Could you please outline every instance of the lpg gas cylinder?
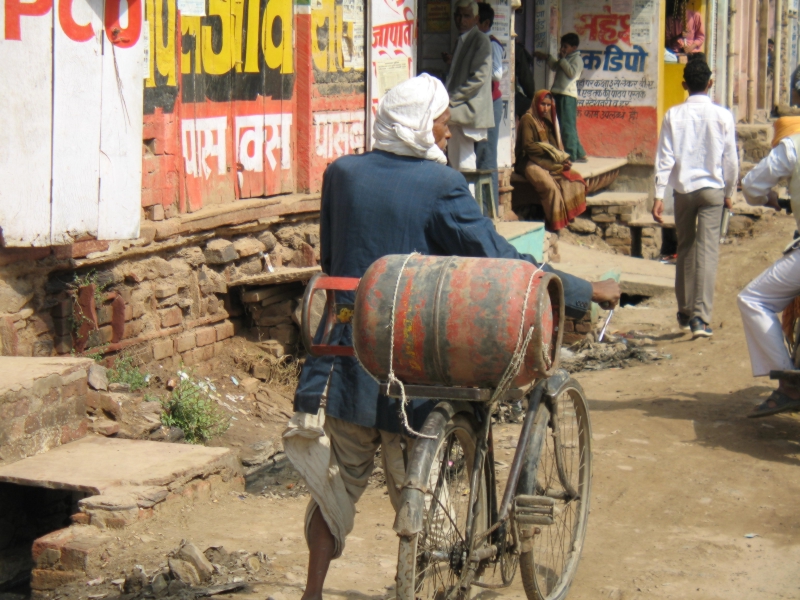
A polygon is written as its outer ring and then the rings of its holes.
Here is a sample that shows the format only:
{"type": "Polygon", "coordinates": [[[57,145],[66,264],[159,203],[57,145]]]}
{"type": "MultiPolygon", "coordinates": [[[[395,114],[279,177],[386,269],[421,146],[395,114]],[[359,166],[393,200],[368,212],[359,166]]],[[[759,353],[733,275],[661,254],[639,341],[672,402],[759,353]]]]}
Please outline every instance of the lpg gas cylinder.
{"type": "Polygon", "coordinates": [[[523,260],[424,256],[388,255],[372,264],[362,278],[356,294],[353,322],[353,339],[356,354],[364,367],[377,379],[386,381],[390,367],[390,343],[393,347],[392,365],[396,376],[405,384],[477,387],[497,387],[518,347],[523,317],[522,338],[532,326],[533,333],[520,370],[512,385],[519,387],[551,374],[557,367],[558,354],[563,334],[564,311],[563,288],[559,278],[523,260]],[[523,305],[530,282],[530,290],[524,312],[523,305]]]}

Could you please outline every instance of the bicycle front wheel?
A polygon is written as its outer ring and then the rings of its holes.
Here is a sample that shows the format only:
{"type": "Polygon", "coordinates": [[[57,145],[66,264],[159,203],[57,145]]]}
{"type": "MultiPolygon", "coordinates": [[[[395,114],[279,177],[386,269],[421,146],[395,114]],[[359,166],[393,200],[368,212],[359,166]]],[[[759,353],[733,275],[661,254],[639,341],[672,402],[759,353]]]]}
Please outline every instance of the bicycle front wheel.
{"type": "Polygon", "coordinates": [[[526,463],[526,472],[522,473],[517,490],[518,494],[552,499],[552,525],[521,525],[522,551],[520,557],[520,569],[526,594],[529,600],[561,600],[565,598],[577,570],[585,536],[589,507],[591,480],[591,430],[587,403],[582,389],[575,379],[569,378],[553,395],[551,401],[542,402],[537,412],[529,455],[533,459],[526,463]]]}
{"type": "MultiPolygon", "coordinates": [[[[445,425],[443,415],[434,411],[428,419],[442,419],[437,440],[417,440],[416,444],[436,444],[432,452],[421,452],[415,447],[413,455],[428,463],[421,466],[422,481],[428,481],[424,498],[422,531],[410,536],[400,536],[397,576],[397,600],[440,599],[450,597],[465,598],[469,593],[453,592],[470,566],[466,527],[472,474],[477,443],[477,428],[471,416],[464,413],[454,414],[445,425]]],[[[475,532],[482,532],[488,527],[485,477],[481,477],[475,507],[475,532]]]]}

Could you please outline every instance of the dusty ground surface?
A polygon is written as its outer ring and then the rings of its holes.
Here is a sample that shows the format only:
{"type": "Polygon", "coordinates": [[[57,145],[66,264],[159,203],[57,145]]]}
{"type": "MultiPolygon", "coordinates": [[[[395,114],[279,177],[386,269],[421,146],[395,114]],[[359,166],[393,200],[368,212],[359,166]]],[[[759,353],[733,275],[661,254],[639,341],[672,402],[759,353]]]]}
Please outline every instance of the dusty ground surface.
{"type": "MultiPolygon", "coordinates": [[[[587,540],[570,599],[719,598],[800,598],[800,418],[791,414],[752,421],[744,415],[775,384],[752,378],[734,294],[777,257],[794,229],[794,219],[783,216],[759,225],[754,236],[722,246],[712,339],[693,341],[676,328],[674,298],[660,298],[616,312],[611,331],[642,331],[654,340],[655,349],[671,358],[631,368],[579,373],[577,377],[589,396],[594,437],[594,480],[587,540]]],[[[107,548],[107,564],[92,575],[111,579],[138,563],[149,571],[165,561],[165,554],[187,538],[201,548],[215,545],[267,554],[272,561],[251,590],[231,597],[262,599],[279,592],[288,600],[301,596],[308,554],[301,533],[307,498],[288,476],[261,495],[227,495],[160,515],[120,532],[107,548]]],[[[377,483],[366,491],[343,557],[333,564],[326,586],[327,597],[375,600],[392,596],[397,542],[391,527],[393,516],[388,498],[377,483]]],[[[503,445],[520,427],[509,424],[498,427],[499,459],[509,463],[512,450],[503,445]]],[[[73,598],[110,593],[110,587],[78,585],[61,591],[73,598]]],[[[482,598],[524,598],[519,576],[510,590],[483,593],[482,598]]]]}

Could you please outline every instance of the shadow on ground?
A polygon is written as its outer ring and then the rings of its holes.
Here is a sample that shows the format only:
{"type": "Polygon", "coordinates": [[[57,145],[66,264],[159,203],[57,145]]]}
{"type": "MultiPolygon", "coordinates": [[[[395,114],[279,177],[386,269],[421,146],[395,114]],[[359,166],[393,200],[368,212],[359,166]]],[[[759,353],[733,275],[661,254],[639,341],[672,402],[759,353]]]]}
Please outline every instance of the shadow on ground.
{"type": "Polygon", "coordinates": [[[748,455],[759,460],[779,462],[789,465],[800,465],[800,417],[794,414],[784,414],[752,420],[746,416],[756,403],[768,395],[774,388],[766,386],[752,386],[732,393],[718,393],[700,392],[693,394],[676,392],[671,395],[629,400],[590,400],[590,409],[595,412],[606,412],[626,410],[638,410],[648,417],[691,421],[696,435],[695,442],[707,447],[725,448],[730,451],[748,455]]]}

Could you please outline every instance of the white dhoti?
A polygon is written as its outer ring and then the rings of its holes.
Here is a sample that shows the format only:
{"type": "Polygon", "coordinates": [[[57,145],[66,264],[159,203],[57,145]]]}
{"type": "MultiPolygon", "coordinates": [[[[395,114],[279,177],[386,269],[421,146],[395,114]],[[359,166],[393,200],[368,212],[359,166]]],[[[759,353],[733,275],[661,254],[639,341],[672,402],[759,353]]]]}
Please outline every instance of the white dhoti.
{"type": "Polygon", "coordinates": [[[447,152],[450,165],[457,170],[476,170],[476,162],[475,143],[487,139],[488,130],[465,127],[455,124],[450,124],[449,127],[451,133],[451,137],[448,141],[447,152]]]}
{"type": "Polygon", "coordinates": [[[784,342],[784,337],[778,313],[782,312],[796,296],[800,295],[800,250],[791,250],[746,286],[738,296],[738,305],[741,313],[754,376],[767,376],[771,370],[789,370],[795,368],[784,342]]]}
{"type": "Polygon", "coordinates": [[[404,448],[410,454],[413,440],[404,436],[354,424],[335,418],[325,416],[323,408],[317,414],[295,413],[283,434],[284,450],[308,487],[312,498],[306,510],[305,523],[306,542],[311,518],[318,507],[336,541],[335,558],[340,557],[344,549],[346,536],[352,531],[354,525],[355,505],[365,490],[373,470],[376,451],[381,447],[385,476],[390,499],[396,511],[399,504],[399,492],[405,477],[404,448]]]}

